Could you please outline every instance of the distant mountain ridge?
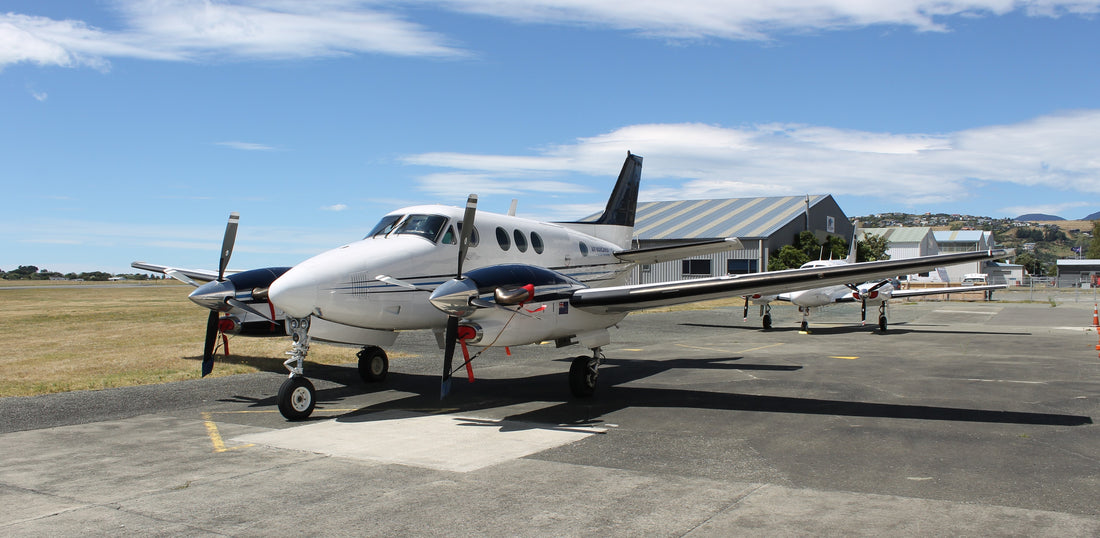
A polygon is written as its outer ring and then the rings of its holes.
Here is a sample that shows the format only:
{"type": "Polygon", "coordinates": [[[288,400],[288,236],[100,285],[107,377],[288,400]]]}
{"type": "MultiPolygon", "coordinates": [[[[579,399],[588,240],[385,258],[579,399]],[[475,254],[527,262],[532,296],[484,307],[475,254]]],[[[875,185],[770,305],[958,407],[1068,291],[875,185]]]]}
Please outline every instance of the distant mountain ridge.
{"type": "Polygon", "coordinates": [[[1012,219],[1018,221],[1057,221],[1074,220],[1087,221],[1100,220],[1100,211],[1099,211],[1078,219],[1066,219],[1062,217],[1053,215],[1036,213],[1021,215],[1012,219]]]}
{"type": "MultiPolygon", "coordinates": [[[[1020,221],[1061,221],[1066,220],[1065,218],[1058,216],[1036,213],[1028,214],[1018,216],[1013,220],[1020,221]]],[[[1085,220],[1091,220],[1087,216],[1085,220]]]]}

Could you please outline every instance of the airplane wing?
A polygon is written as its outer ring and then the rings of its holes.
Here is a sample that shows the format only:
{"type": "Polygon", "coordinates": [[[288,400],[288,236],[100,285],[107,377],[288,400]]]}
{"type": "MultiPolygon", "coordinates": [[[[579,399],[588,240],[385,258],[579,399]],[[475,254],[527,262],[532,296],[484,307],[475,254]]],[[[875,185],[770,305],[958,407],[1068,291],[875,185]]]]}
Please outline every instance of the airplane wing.
{"type": "Polygon", "coordinates": [[[217,271],[175,268],[168,266],[154,264],[150,264],[145,262],[136,261],[131,264],[132,268],[164,274],[176,279],[194,286],[198,286],[198,283],[203,283],[217,280],[218,276],[217,271]]]}
{"type": "Polygon", "coordinates": [[[616,257],[622,260],[642,264],[653,264],[668,261],[732,250],[738,250],[743,248],[741,242],[736,238],[722,239],[692,243],[621,251],[614,253],[616,257]]]}
{"type": "Polygon", "coordinates": [[[571,306],[596,313],[627,312],[649,308],[694,302],[753,293],[769,295],[797,289],[805,289],[873,280],[934,269],[941,266],[1000,258],[1010,255],[1010,251],[1000,250],[954,253],[903,259],[867,262],[821,267],[813,267],[761,273],[736,275],[680,281],[600,288],[588,288],[575,291],[570,300],[571,306]]]}
{"type": "Polygon", "coordinates": [[[930,288],[900,290],[896,289],[891,292],[891,298],[901,298],[930,295],[973,292],[1004,289],[1008,287],[1006,284],[994,284],[990,285],[960,286],[952,287],[930,288]]]}

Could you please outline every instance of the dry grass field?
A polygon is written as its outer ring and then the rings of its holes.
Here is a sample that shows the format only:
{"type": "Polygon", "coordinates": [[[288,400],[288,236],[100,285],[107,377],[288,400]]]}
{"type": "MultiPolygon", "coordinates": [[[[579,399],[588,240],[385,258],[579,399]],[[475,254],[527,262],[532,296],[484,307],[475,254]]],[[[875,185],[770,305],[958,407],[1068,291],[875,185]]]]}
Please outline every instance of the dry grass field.
{"type": "MultiPolygon", "coordinates": [[[[0,365],[6,374],[0,381],[0,397],[23,396],[79,390],[88,390],[194,379],[199,377],[207,311],[189,301],[186,296],[193,288],[168,282],[149,283],[133,286],[125,284],[11,283],[0,281],[0,330],[13,337],[13,351],[0,356],[0,365]]],[[[231,337],[229,341],[230,357],[219,352],[212,376],[222,376],[260,371],[286,372],[282,364],[290,345],[289,338],[231,337]]],[[[347,364],[355,361],[354,349],[315,344],[310,351],[309,362],[320,364],[347,364]]],[[[743,303],[739,297],[714,301],[654,309],[646,312],[654,312],[721,307],[740,307],[743,303]]],[[[386,350],[392,358],[411,356],[392,350],[386,350]]]]}
{"type": "MultiPolygon", "coordinates": [[[[190,302],[186,297],[192,288],[183,285],[150,284],[132,287],[101,285],[28,287],[24,285],[0,289],[0,330],[13,338],[11,349],[0,358],[5,375],[0,381],[0,397],[29,395],[167,382],[199,377],[207,311],[190,302]]],[[[230,356],[217,355],[213,376],[220,376],[259,371],[286,372],[282,364],[289,346],[289,338],[264,338],[230,337],[229,344],[230,356]]],[[[322,345],[311,347],[309,362],[325,364],[344,364],[355,361],[353,349],[322,345]]]]}

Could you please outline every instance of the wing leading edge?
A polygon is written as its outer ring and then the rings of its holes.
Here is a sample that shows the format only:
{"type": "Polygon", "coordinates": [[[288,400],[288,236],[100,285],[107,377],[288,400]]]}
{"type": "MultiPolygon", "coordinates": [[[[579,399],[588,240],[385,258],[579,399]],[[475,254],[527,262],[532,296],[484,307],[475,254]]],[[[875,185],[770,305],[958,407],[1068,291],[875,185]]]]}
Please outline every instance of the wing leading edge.
{"type": "Polygon", "coordinates": [[[722,239],[677,245],[627,250],[616,252],[615,256],[622,260],[640,264],[652,264],[675,260],[693,256],[699,256],[732,250],[739,250],[743,248],[741,242],[736,238],[722,239]]]}
{"type": "Polygon", "coordinates": [[[687,303],[753,293],[770,295],[797,290],[866,281],[928,270],[948,265],[1001,258],[1011,254],[1005,250],[954,253],[896,260],[887,260],[821,267],[802,268],[779,271],[627,286],[582,289],[574,293],[570,300],[571,306],[596,313],[627,312],[649,308],[687,303]]]}
{"type": "Polygon", "coordinates": [[[168,266],[147,263],[145,262],[136,261],[131,264],[132,268],[153,272],[161,273],[194,286],[198,285],[195,281],[202,283],[213,281],[218,279],[218,271],[175,268],[168,266]],[[181,275],[192,281],[181,278],[181,275]]]}

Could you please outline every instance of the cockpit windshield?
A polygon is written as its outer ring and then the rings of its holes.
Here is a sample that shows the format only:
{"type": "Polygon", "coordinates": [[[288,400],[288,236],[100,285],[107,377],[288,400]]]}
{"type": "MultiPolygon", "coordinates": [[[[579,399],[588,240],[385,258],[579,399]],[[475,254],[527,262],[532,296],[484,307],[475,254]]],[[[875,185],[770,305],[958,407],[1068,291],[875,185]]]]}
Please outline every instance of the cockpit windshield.
{"type": "Polygon", "coordinates": [[[418,235],[431,241],[435,242],[439,236],[441,231],[448,221],[448,217],[437,215],[426,215],[414,214],[408,216],[397,228],[394,233],[399,235],[404,234],[418,235]]]}
{"type": "Polygon", "coordinates": [[[403,215],[388,215],[383,217],[379,223],[367,234],[366,238],[374,237],[380,235],[384,236],[393,230],[394,226],[399,222],[403,215]]]}

